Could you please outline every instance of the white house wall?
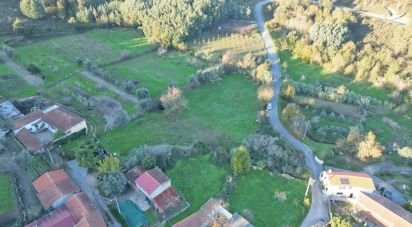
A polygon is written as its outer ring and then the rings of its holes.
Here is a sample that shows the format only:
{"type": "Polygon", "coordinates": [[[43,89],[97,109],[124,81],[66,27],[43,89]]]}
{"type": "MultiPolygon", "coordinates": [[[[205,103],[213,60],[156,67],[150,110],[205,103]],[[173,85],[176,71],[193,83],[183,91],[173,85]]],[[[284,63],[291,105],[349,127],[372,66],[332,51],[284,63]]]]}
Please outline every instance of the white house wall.
{"type": "Polygon", "coordinates": [[[80,131],[84,129],[87,129],[87,125],[85,120],[84,120],[78,124],[74,126],[70,129],[65,132],[67,134],[75,133],[80,131]]]}
{"type": "Polygon", "coordinates": [[[152,199],[153,199],[159,195],[170,187],[171,187],[171,182],[170,180],[166,182],[161,185],[155,190],[151,193],[149,198],[152,199]]]}

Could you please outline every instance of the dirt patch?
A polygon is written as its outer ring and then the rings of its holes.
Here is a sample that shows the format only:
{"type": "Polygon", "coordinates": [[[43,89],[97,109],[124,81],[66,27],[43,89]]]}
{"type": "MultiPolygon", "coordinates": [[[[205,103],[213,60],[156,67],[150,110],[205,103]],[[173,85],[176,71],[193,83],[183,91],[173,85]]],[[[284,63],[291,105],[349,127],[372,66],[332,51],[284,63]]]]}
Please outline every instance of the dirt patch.
{"type": "Polygon", "coordinates": [[[130,120],[130,118],[126,111],[124,111],[120,103],[117,101],[109,97],[105,96],[99,96],[97,97],[93,97],[92,102],[93,106],[95,106],[98,111],[102,115],[106,122],[106,125],[105,130],[109,130],[125,124],[130,120]]]}

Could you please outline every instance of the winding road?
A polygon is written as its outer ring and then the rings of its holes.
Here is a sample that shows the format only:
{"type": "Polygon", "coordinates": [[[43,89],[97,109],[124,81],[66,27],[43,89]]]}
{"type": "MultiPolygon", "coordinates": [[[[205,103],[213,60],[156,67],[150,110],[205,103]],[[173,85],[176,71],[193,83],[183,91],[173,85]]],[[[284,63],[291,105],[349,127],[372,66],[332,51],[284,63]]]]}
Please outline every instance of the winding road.
{"type": "MultiPolygon", "coordinates": [[[[314,158],[312,150],[292,135],[289,132],[282,124],[279,117],[278,110],[279,91],[281,86],[281,72],[280,61],[271,36],[267,29],[265,28],[263,10],[263,6],[274,1],[270,0],[266,0],[256,4],[254,10],[255,19],[262,36],[269,62],[270,62],[273,81],[274,95],[271,102],[273,107],[268,114],[270,115],[269,120],[274,129],[296,149],[304,153],[305,161],[313,179],[317,179],[323,169],[323,166],[317,163],[314,158]]],[[[327,222],[329,218],[328,199],[321,191],[319,182],[316,180],[312,186],[312,197],[311,206],[309,211],[301,226],[310,226],[322,222],[327,222]]]]}

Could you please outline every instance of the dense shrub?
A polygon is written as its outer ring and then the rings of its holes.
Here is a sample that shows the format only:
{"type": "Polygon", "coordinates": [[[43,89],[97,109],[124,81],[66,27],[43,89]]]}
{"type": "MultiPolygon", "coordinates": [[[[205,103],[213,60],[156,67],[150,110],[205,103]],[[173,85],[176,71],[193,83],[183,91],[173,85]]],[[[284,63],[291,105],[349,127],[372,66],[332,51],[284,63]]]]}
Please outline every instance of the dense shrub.
{"type": "Polygon", "coordinates": [[[27,69],[30,73],[35,74],[40,74],[41,72],[41,71],[36,65],[32,64],[28,65],[27,69]]]}
{"type": "Polygon", "coordinates": [[[166,114],[171,117],[176,117],[187,105],[187,101],[184,97],[183,95],[183,91],[179,88],[175,87],[168,87],[167,91],[160,97],[160,100],[166,114]]]}
{"type": "Polygon", "coordinates": [[[322,23],[314,24],[310,29],[309,34],[312,41],[320,43],[326,47],[331,47],[336,49],[342,46],[344,42],[348,40],[349,36],[349,34],[348,27],[344,25],[340,24],[336,24],[324,22],[322,23]]]}
{"type": "Polygon", "coordinates": [[[297,151],[293,150],[291,146],[281,139],[277,137],[274,137],[269,135],[255,134],[250,134],[243,142],[244,146],[248,148],[253,164],[256,165],[260,162],[263,162],[265,167],[266,168],[272,171],[277,171],[281,173],[285,173],[296,176],[300,176],[304,170],[304,159],[302,153],[297,151]]]}
{"type": "Polygon", "coordinates": [[[374,133],[370,131],[365,137],[363,141],[359,144],[357,156],[360,160],[364,161],[368,159],[369,158],[378,158],[382,156],[383,150],[384,149],[376,139],[376,137],[374,133]]]}
{"type": "Polygon", "coordinates": [[[224,66],[222,64],[218,64],[218,65],[211,66],[201,70],[197,70],[196,74],[192,75],[189,78],[189,82],[192,88],[196,88],[202,84],[210,83],[214,83],[220,80],[221,80],[221,76],[225,74],[224,66]]]}
{"type": "Polygon", "coordinates": [[[137,165],[141,165],[145,155],[150,155],[154,157],[155,162],[155,166],[157,166],[163,170],[166,170],[170,168],[179,160],[188,157],[195,156],[193,155],[204,153],[207,146],[202,143],[201,141],[190,146],[175,146],[167,144],[158,145],[154,146],[143,146],[139,148],[133,150],[129,153],[131,154],[126,163],[126,168],[131,168],[137,165]]]}
{"type": "Polygon", "coordinates": [[[20,3],[20,9],[22,13],[23,14],[29,18],[34,19],[38,19],[44,16],[45,14],[44,8],[40,1],[38,0],[21,0],[20,3]]]}
{"type": "Polygon", "coordinates": [[[101,193],[105,196],[108,197],[112,197],[118,195],[124,191],[126,189],[127,181],[126,177],[119,171],[117,170],[113,170],[104,175],[103,176],[99,182],[98,188],[99,188],[101,193]]]}
{"type": "Polygon", "coordinates": [[[20,18],[16,18],[14,22],[13,23],[12,28],[13,26],[13,31],[17,34],[27,36],[33,35],[32,34],[34,30],[34,27],[27,22],[27,20],[21,20],[20,18]]]}

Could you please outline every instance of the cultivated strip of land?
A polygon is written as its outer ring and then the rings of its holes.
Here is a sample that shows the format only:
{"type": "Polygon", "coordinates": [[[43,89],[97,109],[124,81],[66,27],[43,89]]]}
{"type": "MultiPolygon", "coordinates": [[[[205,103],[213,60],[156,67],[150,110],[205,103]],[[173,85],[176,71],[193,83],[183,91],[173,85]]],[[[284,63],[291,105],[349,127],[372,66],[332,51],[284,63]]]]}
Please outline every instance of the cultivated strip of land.
{"type": "Polygon", "coordinates": [[[43,80],[40,78],[32,74],[23,67],[18,64],[12,59],[3,51],[0,51],[0,59],[10,68],[19,76],[23,79],[29,84],[33,86],[40,86],[42,83],[43,85],[43,80]]]}

